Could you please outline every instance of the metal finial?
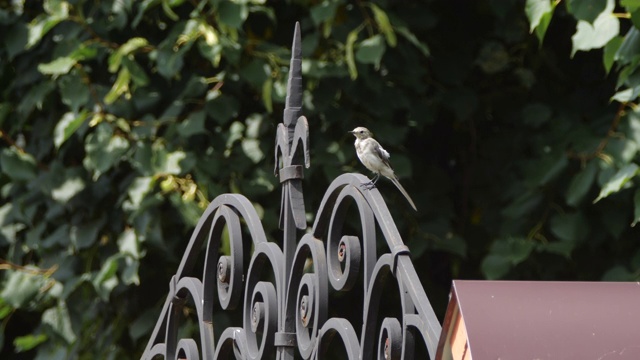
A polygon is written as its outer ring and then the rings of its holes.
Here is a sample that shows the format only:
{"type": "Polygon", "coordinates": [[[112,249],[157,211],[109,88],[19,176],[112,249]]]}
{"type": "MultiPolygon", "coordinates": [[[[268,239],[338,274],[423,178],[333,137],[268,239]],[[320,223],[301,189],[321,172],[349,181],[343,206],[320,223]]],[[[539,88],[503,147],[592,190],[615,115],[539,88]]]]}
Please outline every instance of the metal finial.
{"type": "Polygon", "coordinates": [[[292,54],[289,73],[287,89],[287,94],[283,120],[284,124],[288,127],[294,126],[294,122],[296,121],[300,114],[302,106],[302,80],[301,57],[301,43],[300,26],[299,22],[296,22],[292,47],[292,54]]]}

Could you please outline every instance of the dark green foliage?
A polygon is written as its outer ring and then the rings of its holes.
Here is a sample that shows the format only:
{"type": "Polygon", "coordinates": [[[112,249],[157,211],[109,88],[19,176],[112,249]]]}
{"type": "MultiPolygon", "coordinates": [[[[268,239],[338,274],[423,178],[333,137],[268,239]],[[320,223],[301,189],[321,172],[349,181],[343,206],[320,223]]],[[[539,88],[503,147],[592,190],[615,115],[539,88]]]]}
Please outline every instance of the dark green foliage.
{"type": "Polygon", "coordinates": [[[259,208],[267,234],[277,241],[280,190],[272,171],[275,128],[282,115],[294,22],[301,21],[303,44],[304,112],[310,122],[311,166],[304,175],[307,211],[312,217],[329,182],[341,172],[366,171],[357,161],[348,129],[367,126],[392,155],[392,163],[420,210],[414,214],[389,182],[379,183],[439,315],[443,313],[451,278],[487,278],[549,280],[639,280],[640,249],[636,224],[640,219],[640,190],[637,185],[640,118],[636,104],[640,89],[640,2],[632,1],[485,0],[481,1],[221,1],[214,0],[102,1],[80,0],[0,1],[0,259],[0,358],[74,359],[138,358],[145,345],[193,227],[208,202],[225,191],[243,193],[259,208]]]}

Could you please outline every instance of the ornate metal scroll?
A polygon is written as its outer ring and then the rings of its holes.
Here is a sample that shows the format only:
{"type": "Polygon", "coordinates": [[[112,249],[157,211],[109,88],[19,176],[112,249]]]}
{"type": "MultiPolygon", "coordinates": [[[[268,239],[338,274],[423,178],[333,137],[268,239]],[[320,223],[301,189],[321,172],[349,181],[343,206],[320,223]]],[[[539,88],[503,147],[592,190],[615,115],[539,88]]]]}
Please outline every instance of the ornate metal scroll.
{"type": "Polygon", "coordinates": [[[409,250],[404,244],[386,205],[377,189],[366,190],[360,186],[367,178],[359,174],[344,174],[334,180],[325,194],[310,231],[298,238],[298,231],[306,228],[302,187],[303,165],[309,166],[308,139],[308,122],[301,113],[300,29],[296,23],[290,71],[287,100],[283,123],[279,124],[276,141],[276,170],[282,184],[280,223],[283,233],[282,245],[268,241],[256,211],[249,200],[240,194],[223,194],[214,199],[198,222],[176,273],[171,279],[167,298],[142,358],[187,359],[320,359],[328,357],[337,346],[348,359],[410,359],[415,357],[414,351],[420,343],[434,359],[441,328],[410,259],[409,250]],[[235,311],[241,312],[242,321],[219,332],[218,339],[214,337],[214,313],[235,311]],[[190,309],[196,320],[199,335],[193,338],[178,338],[186,309],[190,309]],[[340,294],[361,293],[362,316],[348,309],[339,310],[340,294]],[[382,318],[383,291],[388,295],[389,288],[397,289],[398,309],[382,318]],[[346,228],[355,224],[346,215],[354,206],[360,220],[356,234],[349,234],[346,228]],[[230,254],[220,254],[220,244],[226,233],[230,242],[230,254]],[[204,258],[203,270],[195,269],[200,258],[204,258]],[[383,254],[378,256],[379,244],[385,244],[383,254]],[[377,242],[378,233],[385,241],[377,242]]]}

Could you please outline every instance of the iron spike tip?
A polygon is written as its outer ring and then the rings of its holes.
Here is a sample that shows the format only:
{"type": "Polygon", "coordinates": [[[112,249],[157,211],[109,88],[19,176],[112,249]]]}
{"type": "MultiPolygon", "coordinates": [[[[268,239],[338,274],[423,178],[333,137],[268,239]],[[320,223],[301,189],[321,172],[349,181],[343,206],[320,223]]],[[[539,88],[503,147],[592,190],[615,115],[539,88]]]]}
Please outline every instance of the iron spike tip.
{"type": "Polygon", "coordinates": [[[300,59],[301,57],[301,35],[300,24],[298,21],[295,23],[294,36],[292,47],[292,58],[296,59],[300,59]]]}
{"type": "Polygon", "coordinates": [[[293,42],[291,50],[291,58],[287,88],[287,95],[285,105],[285,109],[284,122],[286,126],[291,126],[300,114],[299,112],[302,106],[302,71],[301,64],[302,60],[301,43],[301,34],[299,22],[296,22],[294,32],[293,42]]]}

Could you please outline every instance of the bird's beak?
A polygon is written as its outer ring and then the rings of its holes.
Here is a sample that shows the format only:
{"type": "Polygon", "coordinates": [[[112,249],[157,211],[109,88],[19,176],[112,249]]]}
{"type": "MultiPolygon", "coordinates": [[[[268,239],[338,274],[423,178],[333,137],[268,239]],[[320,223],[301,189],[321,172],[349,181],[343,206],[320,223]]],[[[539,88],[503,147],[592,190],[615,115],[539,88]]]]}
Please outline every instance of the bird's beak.
{"type": "Polygon", "coordinates": [[[354,131],[349,131],[346,133],[354,134],[354,131]]]}

